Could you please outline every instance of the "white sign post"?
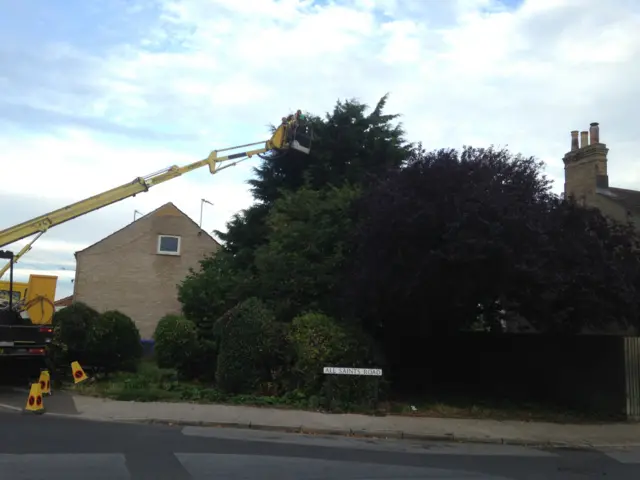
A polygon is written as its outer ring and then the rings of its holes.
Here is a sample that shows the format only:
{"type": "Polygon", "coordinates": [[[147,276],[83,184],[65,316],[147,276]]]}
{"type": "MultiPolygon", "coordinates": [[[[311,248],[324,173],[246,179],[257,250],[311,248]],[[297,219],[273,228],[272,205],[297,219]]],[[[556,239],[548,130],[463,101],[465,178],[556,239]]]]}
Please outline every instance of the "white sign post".
{"type": "Polygon", "coordinates": [[[324,367],[324,374],[341,375],[364,376],[382,376],[382,370],[380,369],[354,368],[336,367],[324,367]]]}

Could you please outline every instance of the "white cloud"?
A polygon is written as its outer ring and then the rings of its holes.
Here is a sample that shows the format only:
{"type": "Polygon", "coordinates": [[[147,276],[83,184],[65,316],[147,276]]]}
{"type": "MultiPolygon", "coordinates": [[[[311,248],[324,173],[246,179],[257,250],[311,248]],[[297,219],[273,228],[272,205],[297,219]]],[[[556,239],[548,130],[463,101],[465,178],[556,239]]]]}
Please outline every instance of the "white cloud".
{"type": "MultiPolygon", "coordinates": [[[[558,192],[562,187],[562,157],[569,145],[569,130],[587,128],[590,121],[601,121],[601,138],[610,148],[609,174],[612,185],[640,189],[640,174],[634,163],[640,144],[634,126],[640,103],[640,7],[626,0],[529,0],[525,1],[469,0],[355,0],[315,3],[309,0],[160,0],[136,2],[139,7],[108,12],[115,18],[138,22],[122,30],[119,40],[95,47],[80,36],[44,37],[41,44],[0,48],[16,65],[6,73],[0,100],[11,106],[14,117],[0,117],[0,164],[14,167],[3,170],[1,228],[175,163],[182,164],[207,156],[208,150],[265,138],[267,124],[298,108],[320,113],[331,109],[337,99],[356,97],[371,104],[390,91],[389,112],[400,112],[410,139],[424,141],[426,147],[500,144],[545,160],[558,192]],[[29,65],[18,64],[20,58],[29,58],[29,65]]],[[[135,208],[145,213],[170,200],[198,220],[201,197],[216,203],[205,208],[205,228],[222,228],[231,214],[252,202],[244,181],[251,175],[249,165],[211,177],[206,168],[157,187],[146,193],[51,230],[24,259],[33,258],[40,252],[53,262],[72,262],[77,244],[89,245],[132,219],[135,208]],[[47,249],[45,241],[70,243],[66,251],[47,249]]]]}

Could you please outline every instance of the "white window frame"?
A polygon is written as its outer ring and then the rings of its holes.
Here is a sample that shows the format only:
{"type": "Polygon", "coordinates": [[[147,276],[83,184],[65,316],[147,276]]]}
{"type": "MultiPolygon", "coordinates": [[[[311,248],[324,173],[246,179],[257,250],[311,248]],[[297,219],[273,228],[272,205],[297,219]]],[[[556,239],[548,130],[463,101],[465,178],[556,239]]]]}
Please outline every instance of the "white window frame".
{"type": "Polygon", "coordinates": [[[181,252],[181,236],[171,235],[159,234],[157,242],[157,254],[162,255],[179,256],[181,252]],[[174,238],[178,240],[177,248],[177,252],[167,251],[161,250],[161,242],[162,238],[174,238]]]}

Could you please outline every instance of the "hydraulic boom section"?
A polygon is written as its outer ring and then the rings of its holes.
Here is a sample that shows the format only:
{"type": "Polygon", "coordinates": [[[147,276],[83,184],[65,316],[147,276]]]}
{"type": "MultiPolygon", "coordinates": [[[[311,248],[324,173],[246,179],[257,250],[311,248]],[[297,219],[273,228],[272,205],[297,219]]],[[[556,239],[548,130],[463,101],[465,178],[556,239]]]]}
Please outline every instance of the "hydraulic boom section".
{"type": "Polygon", "coordinates": [[[50,228],[125,199],[147,191],[151,187],[178,177],[184,174],[208,165],[211,173],[214,174],[224,169],[235,165],[255,155],[261,156],[268,152],[274,152],[277,157],[293,149],[309,155],[313,134],[303,114],[298,110],[295,115],[283,117],[282,122],[274,131],[270,139],[265,142],[258,142],[212,151],[208,158],[183,166],[172,166],[144,177],[139,177],[128,183],[83,200],[0,231],[0,248],[35,234],[40,234],[20,251],[19,257],[29,251],[34,241],[50,228]],[[223,156],[217,156],[222,152],[253,147],[257,148],[223,156]]]}

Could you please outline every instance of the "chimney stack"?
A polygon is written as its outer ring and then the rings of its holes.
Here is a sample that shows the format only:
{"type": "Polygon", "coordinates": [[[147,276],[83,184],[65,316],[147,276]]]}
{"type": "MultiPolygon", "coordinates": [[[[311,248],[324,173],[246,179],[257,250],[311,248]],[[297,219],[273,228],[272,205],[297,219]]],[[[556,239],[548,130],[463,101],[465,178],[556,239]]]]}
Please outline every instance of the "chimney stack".
{"type": "Polygon", "coordinates": [[[581,131],[583,132],[580,132],[580,148],[583,148],[588,146],[589,142],[589,132],[585,131],[581,131]]]}
{"type": "Polygon", "coordinates": [[[572,198],[585,204],[590,204],[597,194],[609,187],[607,168],[607,161],[608,147],[599,140],[599,123],[592,122],[588,131],[581,131],[575,130],[571,131],[571,150],[566,153],[563,158],[565,173],[564,196],[568,199],[572,198]]]}
{"type": "Polygon", "coordinates": [[[579,131],[575,130],[571,132],[571,151],[574,151],[579,149],[579,141],[578,134],[579,136],[579,131]]]}
{"type": "Polygon", "coordinates": [[[599,124],[596,122],[594,122],[590,124],[590,130],[589,128],[590,136],[590,144],[596,144],[600,143],[599,138],[599,124]]]}

